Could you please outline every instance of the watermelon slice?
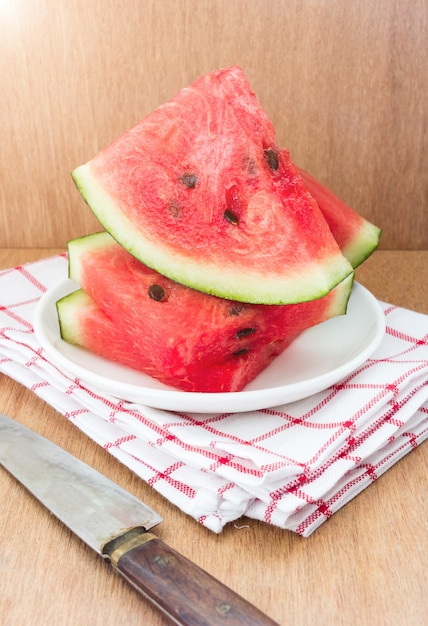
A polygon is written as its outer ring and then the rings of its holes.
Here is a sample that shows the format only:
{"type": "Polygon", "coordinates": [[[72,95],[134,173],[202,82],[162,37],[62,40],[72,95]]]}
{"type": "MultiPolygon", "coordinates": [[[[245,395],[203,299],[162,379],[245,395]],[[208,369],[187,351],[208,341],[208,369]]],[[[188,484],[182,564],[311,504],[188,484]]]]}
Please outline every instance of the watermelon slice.
{"type": "Polygon", "coordinates": [[[319,206],[329,226],[332,233],[340,247],[344,256],[348,259],[354,269],[370,256],[378,246],[381,233],[381,229],[371,223],[350,207],[311,175],[304,170],[299,169],[300,174],[307,189],[319,206]]]}
{"type": "Polygon", "coordinates": [[[70,277],[80,285],[81,289],[61,299],[57,304],[62,339],[83,347],[110,360],[119,362],[146,373],[166,384],[185,391],[211,392],[238,391],[242,389],[296,338],[304,330],[334,316],[345,313],[353,279],[351,275],[325,296],[312,302],[287,305],[248,304],[212,296],[176,283],[139,262],[114,240],[108,233],[104,232],[77,239],[68,243],[70,277]]]}
{"type": "Polygon", "coordinates": [[[125,133],[90,161],[74,170],[72,176],[81,193],[105,229],[136,258],[172,280],[201,291],[228,299],[254,303],[283,304],[302,302],[322,297],[352,273],[352,266],[342,254],[317,204],[307,190],[287,151],[278,149],[273,127],[240,68],[230,67],[203,76],[125,133]]]}

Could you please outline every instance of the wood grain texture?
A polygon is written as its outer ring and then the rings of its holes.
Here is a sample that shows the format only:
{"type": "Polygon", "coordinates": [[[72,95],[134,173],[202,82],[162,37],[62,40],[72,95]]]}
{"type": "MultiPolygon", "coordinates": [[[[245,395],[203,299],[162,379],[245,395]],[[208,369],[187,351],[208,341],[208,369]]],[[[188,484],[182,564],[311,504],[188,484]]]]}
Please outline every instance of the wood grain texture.
{"type": "Polygon", "coordinates": [[[73,0],[59,3],[52,0],[3,0],[0,4],[0,70],[2,93],[0,100],[0,247],[64,247],[66,240],[100,228],[74,187],[68,172],[91,157],[129,127],[203,73],[231,64],[241,65],[277,129],[279,144],[288,148],[297,164],[311,172],[353,207],[383,228],[381,248],[424,249],[428,247],[427,205],[428,193],[428,71],[428,3],[424,0],[251,0],[129,0],[119,3],[109,0],[73,0]]]}
{"type": "Polygon", "coordinates": [[[176,623],[188,626],[259,626],[279,626],[279,624],[260,611],[254,606],[187,558],[163,542],[153,534],[150,539],[123,554],[116,565],[121,575],[139,590],[176,623]]]}
{"type": "MultiPolygon", "coordinates": [[[[243,596],[281,625],[318,626],[328,624],[342,626],[423,626],[428,623],[428,604],[426,596],[426,566],[428,558],[427,527],[428,442],[414,450],[339,511],[307,540],[277,528],[245,518],[227,526],[219,536],[214,534],[180,511],[34,394],[5,376],[0,374],[0,410],[46,436],[127,489],[157,511],[165,520],[153,532],[167,543],[243,596]]],[[[115,626],[120,623],[129,626],[166,626],[166,620],[147,603],[103,561],[34,500],[32,496],[4,471],[0,471],[0,623],[4,626],[115,626]]],[[[428,314],[428,251],[378,251],[359,270],[358,279],[379,298],[428,314]]],[[[7,268],[53,254],[55,250],[22,249],[0,251],[0,268],[7,268]]]]}

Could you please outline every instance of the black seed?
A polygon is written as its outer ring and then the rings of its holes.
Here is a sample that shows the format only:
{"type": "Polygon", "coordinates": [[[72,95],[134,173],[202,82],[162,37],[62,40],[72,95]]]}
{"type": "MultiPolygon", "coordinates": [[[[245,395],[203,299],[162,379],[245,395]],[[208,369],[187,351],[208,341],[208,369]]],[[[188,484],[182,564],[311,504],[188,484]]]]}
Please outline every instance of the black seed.
{"type": "Polygon", "coordinates": [[[249,352],[249,350],[248,348],[244,348],[233,352],[233,356],[240,356],[245,354],[249,352]]]}
{"type": "Polygon", "coordinates": [[[196,185],[198,180],[196,175],[194,174],[186,173],[182,176],[181,180],[184,185],[188,188],[194,188],[196,185]]]}
{"type": "Polygon", "coordinates": [[[165,290],[159,285],[155,284],[150,286],[149,290],[149,294],[150,298],[156,301],[161,301],[165,300],[166,295],[165,290]]]}
{"type": "Polygon", "coordinates": [[[171,216],[176,219],[180,218],[181,214],[181,209],[180,205],[176,202],[171,202],[168,206],[168,210],[171,216]]]}
{"type": "Polygon", "coordinates": [[[275,171],[278,169],[279,165],[278,155],[276,151],[271,148],[269,148],[264,150],[264,155],[267,162],[270,168],[275,171]]]}
{"type": "Polygon", "coordinates": [[[232,211],[230,209],[226,209],[224,213],[224,218],[229,222],[234,225],[238,225],[239,221],[238,216],[232,211]]]}
{"type": "Polygon", "coordinates": [[[234,316],[239,316],[242,311],[244,308],[244,304],[238,303],[236,303],[231,306],[229,310],[229,315],[234,316]]]}
{"type": "Polygon", "coordinates": [[[241,329],[236,333],[235,337],[239,339],[246,337],[255,333],[257,329],[248,327],[246,328],[241,329]]]}

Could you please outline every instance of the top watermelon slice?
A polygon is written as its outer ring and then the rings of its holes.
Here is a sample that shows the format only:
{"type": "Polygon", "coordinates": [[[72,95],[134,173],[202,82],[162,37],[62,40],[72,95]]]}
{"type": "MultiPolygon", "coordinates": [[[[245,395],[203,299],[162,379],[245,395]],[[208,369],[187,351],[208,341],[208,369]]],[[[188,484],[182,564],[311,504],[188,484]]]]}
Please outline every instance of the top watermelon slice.
{"type": "Polygon", "coordinates": [[[326,294],[352,272],[352,266],[342,254],[317,204],[307,190],[287,151],[278,149],[273,127],[240,68],[231,67],[203,76],[122,135],[93,159],[71,172],[75,183],[104,228],[128,251],[148,266],[175,281],[198,290],[225,298],[253,303],[286,304],[313,300],[326,294]]]}

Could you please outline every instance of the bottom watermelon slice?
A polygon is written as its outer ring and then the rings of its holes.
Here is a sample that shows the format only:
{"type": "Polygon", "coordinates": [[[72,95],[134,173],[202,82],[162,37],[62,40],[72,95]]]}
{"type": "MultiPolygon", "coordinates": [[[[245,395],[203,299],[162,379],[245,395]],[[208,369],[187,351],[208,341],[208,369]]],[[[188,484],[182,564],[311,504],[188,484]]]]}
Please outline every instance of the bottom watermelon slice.
{"type": "Polygon", "coordinates": [[[302,331],[335,316],[345,313],[353,282],[353,274],[323,297],[310,302],[287,305],[266,305],[237,302],[202,293],[174,282],[139,262],[105,232],[72,240],[68,245],[70,277],[81,285],[81,289],[61,299],[57,304],[61,335],[65,341],[78,345],[106,358],[144,372],[166,384],[185,391],[208,392],[223,392],[240,391],[281,353],[285,350],[302,331]]]}

